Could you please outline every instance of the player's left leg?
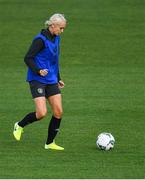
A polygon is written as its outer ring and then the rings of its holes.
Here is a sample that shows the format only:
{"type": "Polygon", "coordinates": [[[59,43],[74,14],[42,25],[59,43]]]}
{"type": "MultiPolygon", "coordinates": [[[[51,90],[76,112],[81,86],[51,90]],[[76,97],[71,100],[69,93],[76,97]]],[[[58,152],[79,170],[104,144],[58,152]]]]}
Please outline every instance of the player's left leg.
{"type": "Polygon", "coordinates": [[[64,148],[60,146],[56,145],[54,140],[57,134],[57,133],[59,130],[61,120],[63,111],[62,108],[62,99],[61,94],[55,94],[57,95],[50,96],[48,99],[50,105],[53,113],[53,115],[50,122],[48,129],[48,135],[47,140],[45,145],[45,149],[51,149],[60,150],[64,150],[64,148]]]}

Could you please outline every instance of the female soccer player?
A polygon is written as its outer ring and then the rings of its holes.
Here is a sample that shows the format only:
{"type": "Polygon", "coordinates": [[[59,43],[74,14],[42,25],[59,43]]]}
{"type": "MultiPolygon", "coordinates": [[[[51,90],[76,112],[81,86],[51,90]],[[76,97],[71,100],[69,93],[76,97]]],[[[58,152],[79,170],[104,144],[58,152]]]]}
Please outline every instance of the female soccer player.
{"type": "Polygon", "coordinates": [[[30,47],[24,59],[24,60],[28,67],[27,80],[29,83],[36,110],[27,114],[21,121],[15,123],[14,128],[13,134],[16,140],[19,141],[23,132],[24,127],[45,117],[47,112],[46,100],[48,100],[53,114],[50,122],[48,128],[48,134],[45,146],[45,149],[64,150],[64,148],[56,144],[54,140],[59,129],[60,124],[62,116],[63,109],[62,108],[62,99],[60,89],[64,87],[64,82],[60,80],[59,69],[59,45],[60,35],[64,30],[66,26],[66,21],[65,17],[61,14],[53,14],[45,23],[46,29],[42,29],[40,33],[34,38],[30,47]]]}

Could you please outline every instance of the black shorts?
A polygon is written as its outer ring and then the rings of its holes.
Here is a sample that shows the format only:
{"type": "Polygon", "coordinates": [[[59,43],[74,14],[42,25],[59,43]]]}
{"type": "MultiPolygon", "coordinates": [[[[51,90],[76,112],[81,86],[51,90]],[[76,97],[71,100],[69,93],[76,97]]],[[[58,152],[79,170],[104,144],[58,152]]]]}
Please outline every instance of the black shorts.
{"type": "Polygon", "coordinates": [[[58,84],[45,84],[34,80],[29,82],[31,93],[33,98],[40,97],[44,97],[48,98],[49,97],[57,94],[61,94],[60,90],[58,86],[58,84]]]}

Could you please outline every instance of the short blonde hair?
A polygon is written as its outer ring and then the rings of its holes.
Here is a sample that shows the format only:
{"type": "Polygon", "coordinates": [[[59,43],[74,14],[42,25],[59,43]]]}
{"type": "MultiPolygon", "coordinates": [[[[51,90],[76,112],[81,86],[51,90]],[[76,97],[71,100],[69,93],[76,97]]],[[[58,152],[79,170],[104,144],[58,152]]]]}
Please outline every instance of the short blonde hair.
{"type": "Polygon", "coordinates": [[[46,20],[45,23],[45,27],[47,28],[53,24],[58,24],[63,21],[64,22],[66,22],[66,20],[63,14],[55,13],[57,14],[53,14],[49,19],[50,20],[46,20]]]}

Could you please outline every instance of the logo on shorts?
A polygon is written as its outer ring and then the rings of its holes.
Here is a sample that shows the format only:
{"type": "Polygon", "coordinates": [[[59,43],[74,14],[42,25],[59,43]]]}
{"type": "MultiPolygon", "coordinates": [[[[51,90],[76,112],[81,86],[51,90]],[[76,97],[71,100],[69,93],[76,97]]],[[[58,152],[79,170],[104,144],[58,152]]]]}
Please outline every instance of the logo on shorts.
{"type": "Polygon", "coordinates": [[[38,88],[37,90],[39,94],[42,94],[43,93],[43,89],[42,88],[38,88]]]}

